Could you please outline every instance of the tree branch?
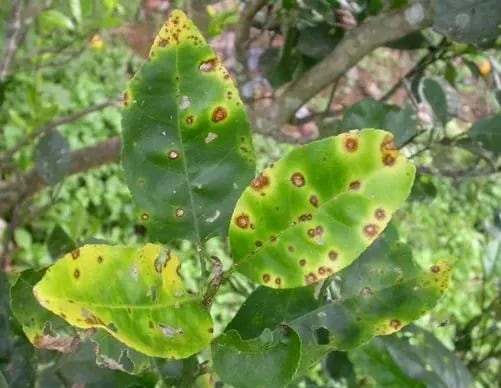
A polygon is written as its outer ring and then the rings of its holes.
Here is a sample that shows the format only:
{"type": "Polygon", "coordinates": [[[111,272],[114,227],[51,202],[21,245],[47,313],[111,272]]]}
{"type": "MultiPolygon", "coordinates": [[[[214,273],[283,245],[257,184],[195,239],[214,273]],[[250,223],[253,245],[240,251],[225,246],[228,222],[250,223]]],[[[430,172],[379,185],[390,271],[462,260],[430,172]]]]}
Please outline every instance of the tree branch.
{"type": "MultiPolygon", "coordinates": [[[[67,175],[71,175],[86,171],[92,168],[98,167],[105,164],[118,162],[120,158],[121,144],[121,140],[118,136],[102,142],[73,152],[71,156],[71,163],[67,175]]],[[[0,217],[5,216],[11,208],[22,201],[26,198],[35,194],[46,186],[46,182],[39,175],[35,167],[20,176],[4,183],[0,182],[0,217]]]]}
{"type": "MultiPolygon", "coordinates": [[[[266,111],[258,113],[261,119],[253,120],[258,132],[267,134],[275,137],[276,130],[290,121],[297,109],[328,85],[337,80],[366,55],[376,48],[386,43],[403,37],[413,32],[421,30],[432,25],[433,19],[433,10],[430,0],[413,0],[405,7],[395,11],[384,13],[368,18],[356,28],[348,31],[340,42],[329,55],[297,79],[281,90],[273,106],[266,111]],[[263,120],[264,115],[267,119],[263,120]]],[[[258,116],[250,114],[254,119],[258,116]]]]}

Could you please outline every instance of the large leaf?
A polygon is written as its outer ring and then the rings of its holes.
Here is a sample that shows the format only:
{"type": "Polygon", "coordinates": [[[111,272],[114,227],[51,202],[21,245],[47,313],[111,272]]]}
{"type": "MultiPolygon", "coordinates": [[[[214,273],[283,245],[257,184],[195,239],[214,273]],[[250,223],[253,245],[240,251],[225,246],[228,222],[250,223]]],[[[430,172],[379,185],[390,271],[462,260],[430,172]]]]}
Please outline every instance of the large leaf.
{"type": "Polygon", "coordinates": [[[181,11],[174,11],[155,39],[149,58],[132,80],[124,96],[123,123],[123,164],[129,188],[140,211],[139,216],[153,239],[163,242],[181,238],[192,239],[199,242],[212,236],[226,232],[228,221],[240,192],[250,181],[254,173],[254,157],[250,129],[243,104],[228,72],[193,24],[181,11]]]}
{"type": "Polygon", "coordinates": [[[302,357],[300,371],[304,371],[329,351],[354,349],[375,336],[390,334],[397,331],[432,308],[447,288],[450,280],[450,266],[444,262],[439,262],[425,271],[415,265],[410,252],[406,247],[396,242],[396,234],[392,227],[353,264],[338,274],[337,297],[331,302],[314,299],[314,290],[311,286],[287,290],[276,290],[262,286],[251,294],[232,321],[225,330],[237,330],[243,338],[252,338],[265,329],[273,329],[282,324],[287,324],[299,334],[302,344],[302,357]]]}
{"type": "Polygon", "coordinates": [[[16,318],[21,325],[26,336],[35,347],[44,349],[55,350],[62,352],[71,352],[75,350],[79,343],[79,338],[74,328],[68,325],[63,319],[40,306],[33,294],[33,286],[41,279],[46,270],[36,271],[31,269],[21,273],[16,282],[10,290],[12,310],[16,318]]]}
{"type": "Polygon", "coordinates": [[[393,212],[399,207],[408,195],[414,178],[415,168],[395,147],[391,133],[380,130],[368,129],[360,132],[352,131],[333,138],[327,138],[294,150],[273,166],[266,169],[255,178],[239,199],[233,215],[229,232],[231,247],[237,270],[249,278],[266,286],[277,288],[289,288],[311,284],[323,279],[349,265],[371,244],[387,225],[393,212]]]}
{"type": "Polygon", "coordinates": [[[178,273],[180,266],[179,259],[167,249],[159,245],[147,244],[141,248],[133,247],[98,245],[86,245],[69,253],[48,269],[44,277],[34,288],[35,295],[42,306],[61,316],[71,324],[81,328],[102,328],[119,340],[134,349],[152,356],[176,358],[184,358],[206,347],[212,338],[212,323],[209,314],[202,304],[201,297],[189,293],[184,289],[183,282],[178,273]]]}
{"type": "Polygon", "coordinates": [[[223,382],[238,387],[271,387],[284,387],[291,381],[298,367],[300,361],[301,345],[300,340],[296,332],[284,324],[277,329],[272,331],[266,328],[258,338],[244,341],[236,330],[229,331],[219,336],[212,345],[212,356],[216,372],[222,378],[223,382]]]}
{"type": "Polygon", "coordinates": [[[501,2],[498,0],[433,0],[435,18],[434,25],[435,29],[449,38],[460,42],[476,44],[483,46],[490,43],[496,39],[501,32],[501,2]]]}
{"type": "Polygon", "coordinates": [[[483,118],[477,122],[472,126],[468,132],[469,137],[473,140],[474,143],[478,143],[482,147],[493,152],[501,153],[501,115],[498,114],[483,118]]]}
{"type": "Polygon", "coordinates": [[[347,108],[344,114],[343,120],[339,123],[339,128],[345,129],[374,128],[383,128],[392,133],[395,137],[395,143],[397,147],[401,147],[417,134],[417,123],[414,110],[408,106],[401,109],[397,107],[379,102],[371,98],[366,98],[347,108]]]}
{"type": "Polygon", "coordinates": [[[411,380],[414,386],[420,383],[429,387],[438,387],[445,388],[449,387],[466,388],[471,386],[472,378],[464,364],[431,333],[416,326],[410,325],[404,332],[405,336],[398,335],[376,338],[366,345],[350,352],[350,357],[355,363],[359,371],[369,376],[382,386],[389,386],[404,385],[402,380],[407,380],[406,387],[411,380]]]}

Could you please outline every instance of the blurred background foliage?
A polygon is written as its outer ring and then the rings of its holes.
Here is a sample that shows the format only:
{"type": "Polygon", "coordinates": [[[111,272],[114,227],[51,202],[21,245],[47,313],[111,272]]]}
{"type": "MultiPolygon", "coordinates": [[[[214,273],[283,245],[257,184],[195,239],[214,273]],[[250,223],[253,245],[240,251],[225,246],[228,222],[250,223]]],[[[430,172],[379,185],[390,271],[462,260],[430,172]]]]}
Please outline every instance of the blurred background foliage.
{"type": "MultiPolygon", "coordinates": [[[[13,387],[36,386],[128,386],[155,380],[97,367],[90,344],[72,355],[32,348],[9,311],[8,284],[21,269],[46,267],[62,253],[85,242],[100,240],[115,244],[146,241],[144,230],[134,218],[134,209],[119,163],[111,163],[70,176],[71,153],[114,138],[120,133],[119,97],[131,75],[139,68],[157,30],[172,8],[183,7],[201,28],[237,80],[244,100],[259,115],[271,106],[278,90],[295,81],[329,56],[343,38],[370,17],[396,11],[409,3],[404,0],[329,1],[325,0],[264,2],[254,18],[243,64],[235,53],[235,37],[242,11],[253,2],[224,1],[106,0],[79,0],[9,1],[0,2],[0,51],[13,56],[0,74],[0,227],[2,267],[0,286],[0,387],[3,378],[13,387]],[[32,194],[12,198],[13,192],[33,183],[23,180],[33,168],[47,187],[32,194]],[[20,3],[20,29],[12,41],[11,22],[20,3]]],[[[474,28],[466,34],[447,29],[447,20],[469,14],[462,9],[432,28],[419,31],[374,50],[302,106],[290,121],[276,130],[279,135],[255,133],[259,170],[300,143],[360,127],[383,127],[395,133],[398,145],[415,161],[419,173],[410,199],[394,218],[401,237],[412,248],[416,261],[425,267],[439,258],[451,258],[455,262],[454,285],[436,309],[400,334],[378,338],[356,351],[332,353],[295,386],[415,386],[446,387],[465,386],[470,378],[475,386],[496,387],[501,375],[500,295],[501,253],[501,183],[500,179],[501,125],[501,58],[499,29],[489,30],[492,17],[501,19],[501,6],[495,1],[486,1],[491,7],[482,32],[474,28]]],[[[223,286],[212,312],[220,329],[230,320],[253,286],[242,278],[223,286]]],[[[160,367],[164,385],[181,384],[184,365],[173,363],[160,367]]],[[[196,287],[196,266],[189,260],[195,249],[182,241],[176,248],[187,256],[183,269],[196,287]]],[[[218,238],[209,243],[209,252],[229,261],[226,242],[218,238]]]]}

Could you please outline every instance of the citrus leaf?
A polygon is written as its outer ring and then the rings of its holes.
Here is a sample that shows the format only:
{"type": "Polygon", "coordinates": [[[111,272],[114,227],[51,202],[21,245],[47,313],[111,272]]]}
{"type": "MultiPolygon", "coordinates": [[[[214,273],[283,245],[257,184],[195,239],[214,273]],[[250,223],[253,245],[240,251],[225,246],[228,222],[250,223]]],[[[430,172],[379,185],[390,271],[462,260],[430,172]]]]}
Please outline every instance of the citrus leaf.
{"type": "Polygon", "coordinates": [[[16,318],[21,325],[24,332],[29,340],[35,347],[50,350],[56,350],[65,353],[74,351],[80,342],[76,330],[69,325],[62,319],[39,305],[33,294],[33,286],[41,279],[46,270],[36,271],[31,269],[22,272],[10,290],[11,302],[12,310],[16,318]]]}
{"type": "Polygon", "coordinates": [[[71,160],[70,145],[66,138],[57,130],[52,130],[40,138],[35,148],[34,157],[38,174],[42,177],[44,181],[50,185],[54,185],[62,180],[68,171],[71,160]]]}
{"type": "Polygon", "coordinates": [[[215,370],[224,382],[237,387],[284,387],[291,381],[299,365],[301,348],[301,343],[297,333],[285,325],[273,331],[266,328],[259,337],[249,340],[243,340],[237,331],[231,330],[219,336],[212,344],[212,356],[215,370]]]}
{"type": "Polygon", "coordinates": [[[157,36],[151,49],[149,59],[134,77],[124,96],[123,123],[123,164],[129,188],[140,211],[139,216],[153,239],[162,242],[168,242],[174,239],[193,239],[198,242],[216,235],[225,233],[232,210],[241,191],[253,177],[255,164],[250,128],[244,107],[228,72],[193,24],[181,11],[174,11],[157,36]]]}
{"type": "Polygon", "coordinates": [[[430,105],[437,119],[438,119],[444,127],[448,120],[447,99],[446,95],[441,85],[436,81],[430,78],[423,79],[423,93],[426,100],[430,105]]]}
{"type": "Polygon", "coordinates": [[[490,151],[497,153],[501,153],[501,115],[498,114],[483,118],[472,125],[472,126],[468,132],[469,137],[473,140],[473,142],[490,151]]]}
{"type": "Polygon", "coordinates": [[[294,150],[273,166],[264,170],[243,193],[236,206],[229,231],[230,242],[237,270],[249,278],[266,286],[277,288],[289,288],[311,284],[323,279],[349,265],[371,244],[387,225],[393,212],[399,207],[408,195],[414,178],[415,168],[394,146],[392,134],[382,130],[368,129],[360,132],[351,131],[332,138],[323,139],[294,150]]]}
{"type": "Polygon", "coordinates": [[[418,318],[432,308],[447,289],[450,281],[451,269],[447,262],[441,261],[427,269],[421,269],[414,263],[411,253],[407,247],[397,242],[396,231],[391,226],[357,261],[339,273],[329,288],[337,285],[338,293],[334,299],[315,299],[313,286],[282,290],[260,287],[251,294],[225,330],[237,330],[243,338],[251,338],[265,329],[274,329],[282,324],[287,324],[300,335],[302,346],[302,358],[298,374],[304,373],[313,364],[318,361],[327,353],[334,350],[347,350],[355,348],[370,340],[374,336],[391,334],[418,318]]]}
{"type": "Polygon", "coordinates": [[[34,294],[41,305],[79,328],[102,328],[129,347],[151,356],[178,358],[184,358],[201,350],[211,341],[212,321],[199,296],[190,294],[184,289],[183,282],[178,273],[180,268],[179,259],[166,248],[155,244],[147,244],[142,247],[133,247],[98,245],[86,245],[69,253],[48,269],[44,277],[34,288],[34,294]]]}

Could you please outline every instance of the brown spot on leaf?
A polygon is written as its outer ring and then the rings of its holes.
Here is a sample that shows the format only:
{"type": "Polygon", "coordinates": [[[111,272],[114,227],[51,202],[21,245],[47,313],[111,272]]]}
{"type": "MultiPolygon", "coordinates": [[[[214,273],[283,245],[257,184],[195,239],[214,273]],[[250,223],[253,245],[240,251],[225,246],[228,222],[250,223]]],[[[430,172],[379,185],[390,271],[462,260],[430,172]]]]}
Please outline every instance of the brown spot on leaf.
{"type": "Polygon", "coordinates": [[[325,267],[321,266],[318,268],[318,272],[320,275],[324,275],[327,272],[325,267]]]}
{"type": "Polygon", "coordinates": [[[363,231],[366,236],[370,238],[373,238],[377,236],[379,232],[379,228],[377,225],[373,224],[369,224],[364,226],[363,231]]]}
{"type": "Polygon", "coordinates": [[[205,72],[211,72],[215,70],[217,63],[217,58],[215,57],[208,60],[201,62],[201,64],[199,66],[200,71],[205,72]]]}
{"type": "Polygon", "coordinates": [[[295,250],[296,249],[292,246],[288,246],[288,251],[291,253],[293,253],[295,250]]]}
{"type": "Polygon", "coordinates": [[[75,279],[79,279],[80,277],[80,271],[77,267],[77,269],[75,269],[73,275],[75,279]]]}
{"type": "Polygon", "coordinates": [[[184,216],[185,212],[184,209],[180,208],[176,209],[176,217],[180,218],[184,216]]]}
{"type": "Polygon", "coordinates": [[[276,242],[277,240],[277,236],[275,235],[271,235],[270,237],[270,241],[272,242],[276,242]]]}
{"type": "Polygon", "coordinates": [[[311,228],[307,230],[307,235],[312,238],[315,237],[316,234],[315,229],[311,228]]]}
{"type": "Polygon", "coordinates": [[[149,214],[145,213],[141,214],[141,220],[144,221],[148,221],[149,219],[149,214]]]}
{"type": "Polygon", "coordinates": [[[104,260],[102,256],[98,256],[97,261],[100,265],[103,261],[104,260]]]}
{"type": "Polygon", "coordinates": [[[331,261],[335,261],[337,259],[338,255],[339,254],[335,251],[331,250],[330,252],[329,250],[328,256],[331,261]]]}
{"type": "Polygon", "coordinates": [[[324,228],[320,225],[318,225],[315,229],[315,233],[317,236],[321,236],[323,233],[324,232],[324,228]]]}
{"type": "Polygon", "coordinates": [[[251,184],[251,188],[257,191],[259,191],[263,189],[267,186],[269,185],[269,178],[261,173],[262,174],[260,174],[252,180],[251,184]]]}
{"type": "Polygon", "coordinates": [[[128,99],[128,92],[124,92],[123,95],[123,106],[127,107],[129,102],[128,99]]]}
{"type": "Polygon", "coordinates": [[[390,325],[393,329],[398,330],[401,326],[402,325],[400,320],[394,319],[390,321],[390,325]]]}
{"type": "Polygon", "coordinates": [[[214,331],[214,327],[213,329],[212,327],[208,329],[208,331],[211,335],[214,331]]]}
{"type": "Polygon", "coordinates": [[[314,195],[312,195],[309,197],[309,201],[312,206],[317,207],[318,207],[319,201],[318,202],[318,197],[314,195]]]}
{"type": "Polygon", "coordinates": [[[432,271],[430,272],[436,273],[440,272],[440,266],[438,265],[432,265],[430,269],[432,271]]]}
{"type": "Polygon", "coordinates": [[[305,179],[303,175],[299,172],[296,172],[292,174],[291,179],[291,181],[295,187],[301,187],[305,185],[305,179]]]}
{"type": "Polygon", "coordinates": [[[75,260],[80,256],[80,251],[77,247],[77,249],[73,250],[71,253],[72,258],[75,260]]]}
{"type": "Polygon", "coordinates": [[[280,277],[276,277],[275,280],[275,284],[278,286],[282,285],[281,284],[281,279],[280,277]]]}
{"type": "Polygon", "coordinates": [[[225,119],[228,115],[228,113],[226,109],[220,106],[219,106],[214,109],[214,110],[211,117],[212,121],[216,123],[221,121],[225,119]]]}
{"type": "Polygon", "coordinates": [[[160,47],[164,47],[168,44],[168,40],[164,39],[160,39],[158,43],[159,48],[160,47]]]}
{"type": "Polygon", "coordinates": [[[384,154],[383,159],[383,161],[384,165],[388,166],[392,166],[395,162],[395,157],[390,153],[386,153],[388,154],[384,154]]]}
{"type": "Polygon", "coordinates": [[[194,117],[192,115],[188,115],[190,116],[187,116],[185,120],[186,124],[191,125],[194,121],[194,117]]]}
{"type": "Polygon", "coordinates": [[[257,247],[261,247],[262,246],[262,242],[260,241],[256,241],[255,244],[257,247]]]}
{"type": "Polygon", "coordinates": [[[246,229],[249,227],[250,221],[249,216],[245,214],[241,214],[235,218],[235,223],[238,227],[242,229],[246,229]]]}
{"type": "Polygon", "coordinates": [[[375,217],[377,220],[381,220],[385,219],[386,215],[384,209],[380,208],[379,208],[375,210],[375,217]]]}
{"type": "Polygon", "coordinates": [[[268,283],[269,282],[271,278],[270,274],[265,273],[265,274],[262,275],[262,278],[265,283],[268,283]]]}
{"type": "Polygon", "coordinates": [[[317,280],[317,278],[315,274],[311,272],[307,275],[306,275],[305,279],[307,284],[311,284],[316,282],[317,280]]]}
{"type": "Polygon", "coordinates": [[[351,137],[347,137],[345,141],[345,147],[348,152],[355,152],[358,148],[358,142],[357,138],[353,137],[349,136],[351,137]]]}
{"type": "Polygon", "coordinates": [[[380,147],[381,151],[392,151],[396,150],[396,148],[394,142],[394,138],[392,135],[388,134],[384,137],[380,147]]]}
{"type": "Polygon", "coordinates": [[[359,189],[361,185],[360,181],[356,180],[351,182],[350,181],[349,188],[352,190],[357,190],[359,189]]]}
{"type": "Polygon", "coordinates": [[[306,260],[304,259],[300,259],[299,261],[299,265],[303,267],[304,266],[306,265],[306,260]]]}

